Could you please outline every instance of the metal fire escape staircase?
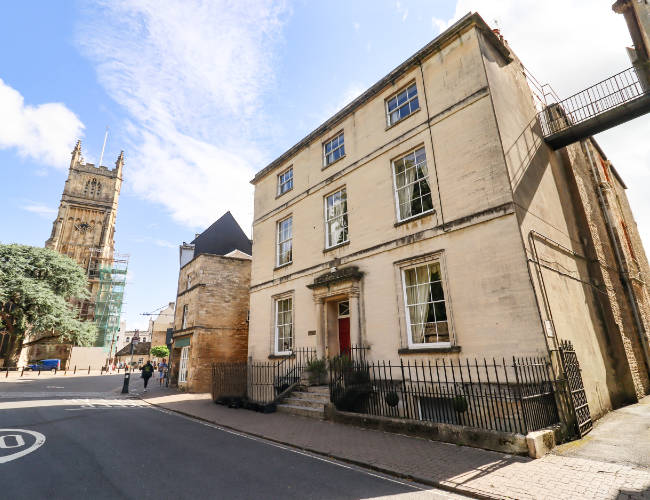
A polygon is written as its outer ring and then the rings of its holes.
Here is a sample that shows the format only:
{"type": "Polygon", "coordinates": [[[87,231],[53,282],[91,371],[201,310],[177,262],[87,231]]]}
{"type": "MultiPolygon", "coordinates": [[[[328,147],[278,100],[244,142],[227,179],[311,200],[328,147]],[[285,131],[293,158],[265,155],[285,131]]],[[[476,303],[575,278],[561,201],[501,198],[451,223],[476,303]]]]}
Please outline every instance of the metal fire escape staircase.
{"type": "Polygon", "coordinates": [[[553,92],[544,92],[545,107],[538,115],[544,141],[555,150],[581,140],[650,112],[650,72],[642,66],[633,66],[563,100],[558,100],[553,92]],[[548,102],[550,96],[552,102],[548,102]]]}

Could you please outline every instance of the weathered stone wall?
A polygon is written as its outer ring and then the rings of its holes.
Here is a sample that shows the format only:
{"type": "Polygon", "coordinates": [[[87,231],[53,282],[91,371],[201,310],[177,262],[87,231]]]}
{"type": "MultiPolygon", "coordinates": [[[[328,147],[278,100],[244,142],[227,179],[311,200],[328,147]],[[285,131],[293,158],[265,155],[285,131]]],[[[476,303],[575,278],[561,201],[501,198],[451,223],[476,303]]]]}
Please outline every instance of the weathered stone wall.
{"type": "Polygon", "coordinates": [[[47,359],[61,359],[61,369],[70,369],[74,367],[69,365],[69,361],[72,349],[72,344],[65,344],[49,342],[45,342],[24,347],[21,352],[17,365],[20,368],[26,366],[29,362],[47,359]]]}
{"type": "MultiPolygon", "coordinates": [[[[174,339],[190,337],[189,365],[186,389],[192,392],[205,392],[210,391],[211,363],[221,361],[228,362],[245,361],[247,357],[249,293],[251,260],[202,254],[181,268],[179,275],[179,283],[174,322],[174,339]],[[188,306],[186,328],[181,328],[184,305],[188,306]]],[[[180,349],[172,348],[172,381],[178,380],[178,366],[180,358],[180,349]]]]}
{"type": "MultiPolygon", "coordinates": [[[[522,66],[517,59],[507,66],[503,66],[489,44],[482,44],[484,60],[515,203],[524,246],[549,348],[558,349],[558,339],[572,340],[579,359],[592,417],[596,418],[612,408],[631,401],[646,391],[643,372],[638,367],[643,360],[629,304],[619,279],[616,262],[595,187],[600,184],[605,190],[619,234],[617,239],[624,242],[623,219],[631,219],[631,212],[624,216],[622,208],[628,205],[622,186],[601,160],[597,149],[590,146],[598,162],[598,178],[594,179],[585,148],[579,143],[571,145],[557,153],[550,150],[544,143],[536,118],[537,110],[522,66]]],[[[642,261],[647,262],[635,227],[637,249],[642,261]]]]}

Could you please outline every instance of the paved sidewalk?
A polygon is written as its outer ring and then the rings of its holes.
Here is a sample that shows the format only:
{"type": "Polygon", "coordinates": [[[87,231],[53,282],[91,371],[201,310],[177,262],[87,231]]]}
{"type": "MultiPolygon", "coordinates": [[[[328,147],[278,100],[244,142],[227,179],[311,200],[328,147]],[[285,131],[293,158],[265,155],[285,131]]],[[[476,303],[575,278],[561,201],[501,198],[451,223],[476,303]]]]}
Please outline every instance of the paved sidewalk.
{"type": "Polygon", "coordinates": [[[650,469],[650,395],[637,404],[628,406],[609,413],[598,421],[595,431],[590,433],[583,439],[562,445],[554,449],[552,453],[563,456],[600,460],[617,464],[630,465],[650,469]]]}
{"type": "MultiPolygon", "coordinates": [[[[634,464],[613,463],[587,458],[551,454],[538,460],[388,433],[279,413],[263,414],[241,409],[230,409],[213,403],[208,394],[185,394],[153,386],[151,392],[142,395],[147,402],[163,408],[271,440],[415,480],[481,498],[540,499],[575,499],[579,498],[600,499],[650,499],[650,471],[645,467],[634,464]]],[[[650,442],[646,430],[645,442],[650,448],[650,442]]],[[[599,425],[591,433],[598,435],[599,425]]]]}

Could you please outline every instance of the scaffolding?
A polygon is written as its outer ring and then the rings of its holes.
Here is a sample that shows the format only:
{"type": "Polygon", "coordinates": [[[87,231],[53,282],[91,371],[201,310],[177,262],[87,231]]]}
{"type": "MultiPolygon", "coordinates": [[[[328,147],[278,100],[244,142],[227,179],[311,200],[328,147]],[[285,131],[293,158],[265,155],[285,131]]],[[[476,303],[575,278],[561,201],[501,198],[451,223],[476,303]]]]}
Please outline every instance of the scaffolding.
{"type": "Polygon", "coordinates": [[[122,308],[124,301],[124,293],[128,268],[129,255],[123,254],[115,254],[112,259],[104,262],[100,261],[95,272],[99,280],[94,307],[94,321],[97,326],[98,333],[96,346],[104,347],[111,358],[117,334],[119,330],[122,308]]]}

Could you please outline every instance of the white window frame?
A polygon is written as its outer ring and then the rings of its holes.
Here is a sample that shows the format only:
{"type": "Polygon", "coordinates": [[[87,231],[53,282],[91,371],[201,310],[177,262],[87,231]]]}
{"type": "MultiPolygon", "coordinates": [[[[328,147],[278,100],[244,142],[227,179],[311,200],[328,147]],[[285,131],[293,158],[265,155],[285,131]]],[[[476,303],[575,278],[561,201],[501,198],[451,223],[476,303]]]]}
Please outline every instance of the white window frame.
{"type": "Polygon", "coordinates": [[[442,260],[439,255],[438,257],[416,262],[409,263],[400,268],[401,285],[403,295],[404,313],[406,328],[406,336],[409,349],[421,349],[434,347],[439,348],[451,347],[454,343],[454,338],[450,302],[446,280],[446,270],[442,260]],[[440,268],[440,281],[443,293],[449,341],[443,342],[427,342],[417,343],[413,341],[411,320],[410,316],[406,280],[406,271],[433,264],[438,264],[440,268]]]}
{"type": "Polygon", "coordinates": [[[190,346],[185,346],[181,348],[180,360],[179,365],[179,374],[178,383],[186,383],[189,370],[188,366],[189,356],[189,350],[190,346]]]}
{"type": "Polygon", "coordinates": [[[415,80],[410,82],[388,97],[385,101],[385,109],[387,122],[387,126],[390,127],[414,114],[416,111],[420,109],[419,100],[419,96],[416,82],[415,80]],[[407,99],[404,103],[400,104],[392,110],[389,110],[389,102],[398,97],[402,92],[407,92],[407,99]],[[391,119],[391,114],[406,106],[409,106],[409,112],[406,116],[397,118],[394,122],[391,119]],[[413,87],[415,87],[415,94],[408,98],[408,91],[413,87]],[[411,109],[412,102],[416,99],[418,100],[418,107],[414,109],[411,109]]]}
{"type": "Polygon", "coordinates": [[[326,249],[345,244],[349,242],[349,223],[347,203],[347,191],[345,185],[339,189],[329,194],[324,197],[324,217],[325,237],[326,249]],[[345,193],[346,211],[339,215],[329,218],[328,217],[328,199],[339,193],[345,193]],[[329,228],[329,223],[337,219],[344,219],[347,230],[346,233],[346,239],[341,242],[331,242],[330,240],[331,236],[329,228]]]}
{"type": "Polygon", "coordinates": [[[278,177],[277,197],[293,189],[293,180],[294,182],[293,173],[293,168],[292,165],[276,176],[278,177]],[[291,173],[291,177],[287,179],[283,179],[284,174],[285,175],[291,173]],[[290,187],[283,189],[283,187],[290,183],[290,187]]]}
{"type": "MultiPolygon", "coordinates": [[[[394,196],[397,221],[401,222],[435,212],[435,209],[433,203],[433,194],[431,190],[431,185],[428,173],[428,165],[425,146],[421,145],[390,161],[391,163],[391,167],[393,180],[394,196]],[[395,163],[420,150],[420,149],[424,150],[424,163],[427,169],[427,174],[425,179],[429,188],[432,204],[432,208],[414,215],[402,218],[399,199],[399,189],[397,183],[397,175],[395,163]]],[[[421,182],[421,180],[417,180],[410,184],[411,185],[415,184],[415,182],[421,182]]],[[[416,166],[422,163],[414,165],[416,166]]]]}
{"type": "Polygon", "coordinates": [[[277,297],[274,300],[274,317],[273,321],[274,329],[274,344],[273,348],[276,355],[290,355],[293,351],[295,340],[294,315],[294,302],[293,295],[277,297]],[[279,327],[286,327],[288,324],[291,328],[291,349],[283,351],[279,350],[279,327]],[[280,302],[289,301],[289,310],[291,319],[291,323],[279,323],[279,308],[280,302]]]}
{"type": "Polygon", "coordinates": [[[289,265],[293,262],[293,219],[292,215],[291,215],[280,220],[276,223],[276,267],[281,267],[289,265]],[[290,242],[291,255],[289,261],[281,263],[280,261],[282,244],[287,242],[290,242]],[[281,238],[281,224],[289,220],[291,229],[289,237],[283,240],[281,238]]]}
{"type": "Polygon", "coordinates": [[[345,157],[345,152],[344,131],[341,131],[323,143],[323,166],[326,167],[336,162],[345,157]],[[335,151],[339,151],[340,149],[340,154],[338,158],[330,160],[328,158],[329,154],[330,155],[334,156],[335,151]],[[336,140],[338,140],[337,146],[327,152],[327,146],[332,144],[336,140]]]}
{"type": "Polygon", "coordinates": [[[344,300],[340,301],[337,304],[337,318],[346,318],[350,317],[350,312],[349,299],[344,300]],[[347,313],[343,312],[342,314],[341,310],[341,306],[344,304],[347,304],[347,313]]]}

